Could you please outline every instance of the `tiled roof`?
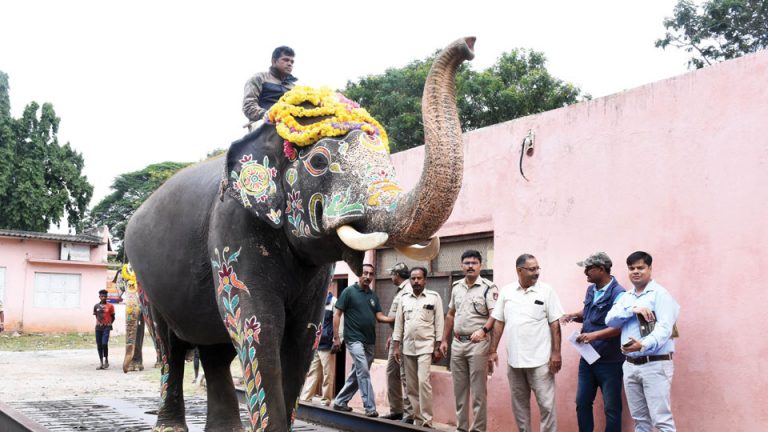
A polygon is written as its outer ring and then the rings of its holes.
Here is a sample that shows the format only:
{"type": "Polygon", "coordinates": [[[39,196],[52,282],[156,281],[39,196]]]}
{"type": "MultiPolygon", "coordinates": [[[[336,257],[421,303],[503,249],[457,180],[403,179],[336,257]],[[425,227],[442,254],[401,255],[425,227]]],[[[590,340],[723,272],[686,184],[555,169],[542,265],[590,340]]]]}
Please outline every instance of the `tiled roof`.
{"type": "Polygon", "coordinates": [[[25,231],[0,229],[0,237],[9,237],[16,238],[55,241],[94,245],[99,245],[104,243],[100,236],[88,234],[76,234],[78,235],[63,234],[45,233],[25,231]]]}

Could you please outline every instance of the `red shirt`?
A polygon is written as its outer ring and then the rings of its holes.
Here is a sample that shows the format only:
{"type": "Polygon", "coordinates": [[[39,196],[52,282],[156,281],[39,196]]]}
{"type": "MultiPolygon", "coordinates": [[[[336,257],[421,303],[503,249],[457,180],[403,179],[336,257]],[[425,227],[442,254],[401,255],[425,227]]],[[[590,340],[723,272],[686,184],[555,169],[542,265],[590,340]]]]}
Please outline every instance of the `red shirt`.
{"type": "Polygon", "coordinates": [[[114,321],[115,317],[115,312],[113,304],[108,303],[104,304],[98,303],[93,307],[93,313],[96,317],[97,322],[96,325],[96,330],[103,330],[109,328],[114,321]]]}

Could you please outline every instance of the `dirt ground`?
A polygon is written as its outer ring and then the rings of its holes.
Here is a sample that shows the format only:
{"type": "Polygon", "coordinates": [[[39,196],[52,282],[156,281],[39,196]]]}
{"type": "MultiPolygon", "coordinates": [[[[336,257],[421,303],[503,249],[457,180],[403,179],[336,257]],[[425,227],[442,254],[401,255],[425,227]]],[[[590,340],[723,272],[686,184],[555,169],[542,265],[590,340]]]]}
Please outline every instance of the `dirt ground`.
{"type": "MultiPolygon", "coordinates": [[[[110,368],[105,370],[96,370],[99,363],[96,349],[83,349],[13,352],[9,351],[0,351],[0,400],[4,402],[38,400],[49,400],[96,397],[101,396],[119,398],[131,396],[159,396],[159,369],[154,369],[155,351],[151,346],[144,349],[144,371],[124,374],[122,370],[122,360],[125,352],[122,346],[110,347],[110,368]]],[[[204,394],[203,390],[192,383],[192,364],[188,362],[185,372],[185,394],[204,394]]]]}

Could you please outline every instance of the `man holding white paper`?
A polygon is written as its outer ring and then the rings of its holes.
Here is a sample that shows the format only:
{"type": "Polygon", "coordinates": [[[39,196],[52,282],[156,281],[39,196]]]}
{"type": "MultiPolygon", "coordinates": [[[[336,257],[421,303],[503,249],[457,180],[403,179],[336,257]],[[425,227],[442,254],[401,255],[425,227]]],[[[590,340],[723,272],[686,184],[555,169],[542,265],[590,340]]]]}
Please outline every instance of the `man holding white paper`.
{"type": "Polygon", "coordinates": [[[580,358],[576,402],[577,418],[580,432],[592,432],[594,428],[593,404],[599,387],[603,396],[606,421],[605,432],[621,432],[621,424],[622,402],[621,398],[624,356],[621,351],[620,341],[621,329],[607,327],[605,318],[608,312],[626,290],[611,275],[612,260],[603,252],[597,252],[577,264],[582,267],[590,285],[587,289],[583,309],[577,312],[564,315],[561,322],[566,323],[572,321],[583,323],[581,332],[576,338],[576,342],[590,344],[599,355],[599,359],[591,364],[584,358],[580,358]]]}

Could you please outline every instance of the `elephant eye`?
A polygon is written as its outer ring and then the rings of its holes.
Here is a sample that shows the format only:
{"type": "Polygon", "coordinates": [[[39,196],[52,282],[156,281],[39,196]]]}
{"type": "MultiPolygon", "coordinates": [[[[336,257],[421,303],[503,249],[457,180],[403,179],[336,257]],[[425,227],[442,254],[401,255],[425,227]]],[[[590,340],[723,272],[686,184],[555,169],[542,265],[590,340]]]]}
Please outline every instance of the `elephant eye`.
{"type": "Polygon", "coordinates": [[[316,154],[311,158],[309,162],[312,167],[318,170],[323,170],[327,169],[328,165],[328,159],[324,156],[321,154],[316,154]]]}

